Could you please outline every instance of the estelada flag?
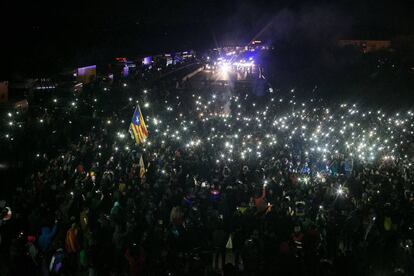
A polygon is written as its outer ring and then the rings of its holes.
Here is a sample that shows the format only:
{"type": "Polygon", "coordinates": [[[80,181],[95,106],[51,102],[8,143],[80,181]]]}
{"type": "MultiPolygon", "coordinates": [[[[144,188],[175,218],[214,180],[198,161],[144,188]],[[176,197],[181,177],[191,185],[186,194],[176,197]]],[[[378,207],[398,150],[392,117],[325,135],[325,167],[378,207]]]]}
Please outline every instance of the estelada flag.
{"type": "Polygon", "coordinates": [[[137,145],[143,142],[148,136],[148,131],[141,111],[139,105],[137,105],[132,118],[129,129],[133,136],[137,145]]]}

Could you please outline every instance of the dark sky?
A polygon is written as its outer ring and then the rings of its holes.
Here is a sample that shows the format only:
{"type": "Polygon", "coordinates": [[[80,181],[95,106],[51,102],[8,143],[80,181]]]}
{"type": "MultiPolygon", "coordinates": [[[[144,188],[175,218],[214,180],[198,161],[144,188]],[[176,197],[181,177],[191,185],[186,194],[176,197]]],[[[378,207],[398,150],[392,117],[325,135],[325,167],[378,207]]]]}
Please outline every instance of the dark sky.
{"type": "Polygon", "coordinates": [[[92,1],[20,1],[3,1],[0,11],[8,16],[0,16],[2,31],[1,70],[7,74],[25,72],[23,73],[41,74],[61,68],[66,65],[83,64],[104,60],[114,56],[139,56],[146,53],[155,53],[172,50],[196,49],[228,44],[242,44],[257,36],[272,42],[294,39],[327,40],[333,37],[386,38],[401,34],[414,34],[414,10],[413,1],[387,0],[353,1],[349,0],[331,1],[310,1],[286,0],[276,1],[254,0],[239,1],[213,0],[196,1],[180,0],[92,1]]]}

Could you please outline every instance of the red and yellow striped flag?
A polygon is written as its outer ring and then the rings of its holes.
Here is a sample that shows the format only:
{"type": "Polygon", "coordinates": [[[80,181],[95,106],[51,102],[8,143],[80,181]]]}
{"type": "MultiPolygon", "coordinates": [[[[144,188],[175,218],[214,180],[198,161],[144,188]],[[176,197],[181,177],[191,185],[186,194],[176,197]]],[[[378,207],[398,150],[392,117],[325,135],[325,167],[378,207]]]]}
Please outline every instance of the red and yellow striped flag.
{"type": "Polygon", "coordinates": [[[139,105],[137,105],[136,109],[135,109],[129,129],[133,136],[137,145],[143,142],[148,136],[148,131],[145,123],[144,118],[141,112],[139,105]]]}
{"type": "Polygon", "coordinates": [[[140,169],[140,177],[142,180],[145,176],[146,170],[144,162],[142,155],[141,155],[139,163],[140,169]]]}

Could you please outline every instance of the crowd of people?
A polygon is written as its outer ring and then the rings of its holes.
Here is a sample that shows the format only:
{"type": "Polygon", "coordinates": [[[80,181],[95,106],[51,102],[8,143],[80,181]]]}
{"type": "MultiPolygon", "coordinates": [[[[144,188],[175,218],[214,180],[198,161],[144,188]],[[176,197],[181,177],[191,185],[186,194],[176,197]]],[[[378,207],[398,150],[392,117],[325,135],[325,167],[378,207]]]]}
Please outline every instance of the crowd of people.
{"type": "MultiPolygon", "coordinates": [[[[414,113],[410,111],[391,112],[348,104],[326,106],[321,99],[311,98],[301,101],[295,98],[295,91],[278,91],[268,85],[262,96],[256,96],[247,88],[206,83],[196,88],[189,85],[181,88],[163,79],[150,87],[138,86],[134,80],[127,80],[108,91],[100,91],[98,86],[68,99],[52,97],[42,102],[35,111],[7,117],[22,116],[32,138],[27,138],[28,131],[9,135],[7,139],[33,139],[28,156],[28,173],[7,202],[2,202],[0,275],[318,275],[414,275],[412,244],[414,221],[414,196],[412,154],[414,113]],[[144,144],[135,145],[127,130],[136,103],[140,106],[148,126],[149,136],[144,144]]],[[[26,147],[17,145],[14,151],[23,151],[26,147]]]]}

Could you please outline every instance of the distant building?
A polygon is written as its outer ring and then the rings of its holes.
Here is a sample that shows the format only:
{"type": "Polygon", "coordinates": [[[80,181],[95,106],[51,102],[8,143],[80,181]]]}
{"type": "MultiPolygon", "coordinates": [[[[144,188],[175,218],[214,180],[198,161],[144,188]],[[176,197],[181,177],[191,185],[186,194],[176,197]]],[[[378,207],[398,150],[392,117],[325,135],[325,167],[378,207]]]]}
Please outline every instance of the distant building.
{"type": "Polygon", "coordinates": [[[49,78],[39,78],[41,79],[36,79],[34,84],[32,88],[30,89],[44,91],[48,91],[56,89],[56,83],[49,78]]]}
{"type": "Polygon", "coordinates": [[[194,50],[189,50],[191,51],[185,51],[181,53],[182,55],[182,59],[184,60],[192,58],[194,58],[196,54],[194,50]]]}
{"type": "Polygon", "coordinates": [[[92,65],[90,66],[89,66],[77,68],[76,72],[74,74],[75,78],[76,76],[77,81],[83,84],[87,84],[90,83],[96,79],[96,65],[92,65]]]}
{"type": "Polygon", "coordinates": [[[167,64],[167,60],[165,56],[162,54],[158,54],[160,55],[154,55],[152,59],[153,61],[154,66],[158,69],[165,68],[167,64]]]}
{"type": "Polygon", "coordinates": [[[32,95],[34,91],[34,88],[38,80],[39,79],[33,79],[29,78],[31,79],[26,79],[15,81],[13,81],[9,82],[9,101],[13,101],[25,99],[28,96],[32,95]]]}
{"type": "Polygon", "coordinates": [[[0,109],[15,109],[20,111],[24,111],[28,109],[28,102],[26,98],[26,94],[32,89],[34,83],[34,79],[27,79],[22,81],[16,82],[0,81],[0,109]]]}
{"type": "Polygon", "coordinates": [[[6,81],[2,81],[4,82],[0,82],[0,103],[3,103],[8,101],[8,82],[6,81]]]}
{"type": "Polygon", "coordinates": [[[167,53],[165,54],[164,55],[165,60],[166,64],[165,64],[168,68],[168,66],[173,64],[174,58],[170,53],[167,53]]]}
{"type": "Polygon", "coordinates": [[[374,52],[382,50],[387,50],[391,48],[391,41],[389,40],[339,40],[338,45],[341,47],[345,47],[349,46],[354,47],[363,52],[363,53],[367,53],[374,52]]]}

